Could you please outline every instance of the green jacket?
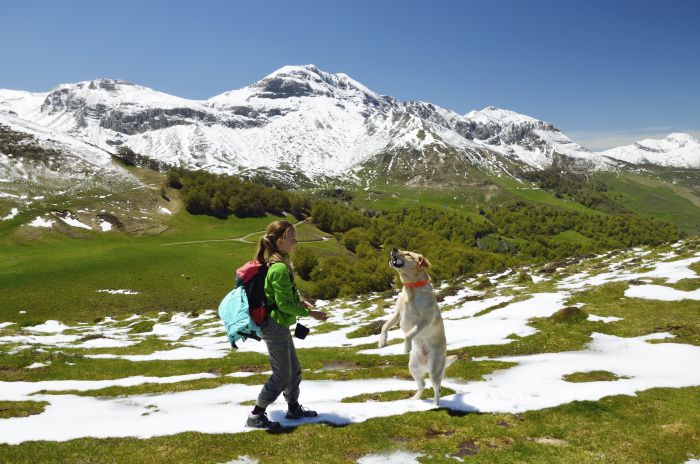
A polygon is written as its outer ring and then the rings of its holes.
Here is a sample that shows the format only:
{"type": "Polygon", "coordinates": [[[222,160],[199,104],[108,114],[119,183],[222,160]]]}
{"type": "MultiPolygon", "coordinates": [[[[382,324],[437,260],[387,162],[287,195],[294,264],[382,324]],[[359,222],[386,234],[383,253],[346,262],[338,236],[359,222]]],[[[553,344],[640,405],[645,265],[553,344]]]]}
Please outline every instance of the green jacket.
{"type": "Polygon", "coordinates": [[[302,305],[300,297],[294,285],[292,285],[287,265],[279,262],[271,265],[268,271],[265,281],[264,290],[268,305],[271,309],[269,316],[280,325],[288,327],[295,323],[297,316],[305,316],[309,315],[309,310],[302,305]]]}

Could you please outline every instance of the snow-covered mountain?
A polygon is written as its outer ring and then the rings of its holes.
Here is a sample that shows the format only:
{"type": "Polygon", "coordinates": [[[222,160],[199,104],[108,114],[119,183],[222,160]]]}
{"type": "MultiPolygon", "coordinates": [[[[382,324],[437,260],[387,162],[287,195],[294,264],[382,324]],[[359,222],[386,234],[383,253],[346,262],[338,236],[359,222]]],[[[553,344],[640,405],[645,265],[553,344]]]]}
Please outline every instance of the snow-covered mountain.
{"type": "Polygon", "coordinates": [[[160,233],[169,227],[162,222],[172,213],[169,198],[160,190],[160,186],[138,177],[119,163],[115,163],[111,153],[65,133],[33,123],[8,113],[0,113],[0,227],[6,232],[8,222],[22,225],[23,233],[31,238],[38,228],[47,228],[59,231],[73,237],[83,237],[86,230],[104,232],[114,229],[130,234],[160,233]]]}
{"type": "Polygon", "coordinates": [[[311,179],[346,176],[389,155],[393,162],[397,156],[407,165],[427,152],[432,153],[431,161],[458,158],[462,163],[491,171],[505,170],[512,165],[541,169],[551,165],[555,157],[564,156],[593,167],[605,168],[614,163],[577,145],[551,124],[509,111],[490,107],[462,115],[426,102],[402,102],[392,97],[380,95],[344,74],[327,73],[312,65],[283,67],[254,84],[201,101],[184,99],[120,80],[104,79],[59,85],[45,94],[0,89],[0,112],[76,138],[103,150],[115,152],[119,146],[126,146],[140,154],[170,164],[215,172],[238,173],[253,170],[292,171],[311,179]]]}
{"type": "Polygon", "coordinates": [[[653,164],[665,166],[688,168],[700,168],[700,144],[697,139],[686,133],[672,133],[662,139],[645,139],[626,146],[617,147],[600,153],[601,155],[635,164],[653,164]]]}
{"type": "Polygon", "coordinates": [[[110,192],[130,188],[138,188],[143,186],[142,182],[122,167],[114,163],[110,153],[64,133],[28,121],[9,114],[0,113],[0,180],[2,186],[0,196],[15,199],[23,203],[31,203],[27,200],[28,194],[40,197],[63,195],[75,196],[86,191],[100,191],[110,192]]]}
{"type": "Polygon", "coordinates": [[[113,153],[125,146],[139,154],[172,165],[221,173],[242,174],[258,171],[294,181],[316,181],[328,178],[353,179],[360,173],[365,178],[396,174],[408,179],[413,175],[431,176],[445,170],[458,173],[474,168],[491,172],[513,173],[515,169],[543,169],[562,162],[587,169],[613,169],[620,164],[614,153],[592,153],[575,143],[550,123],[503,109],[489,107],[462,115],[426,102],[402,102],[392,97],[380,95],[344,74],[330,74],[312,65],[283,67],[251,85],[203,100],[188,100],[120,80],[104,79],[60,85],[43,94],[0,89],[0,113],[67,135],[102,150],[113,153]]]}

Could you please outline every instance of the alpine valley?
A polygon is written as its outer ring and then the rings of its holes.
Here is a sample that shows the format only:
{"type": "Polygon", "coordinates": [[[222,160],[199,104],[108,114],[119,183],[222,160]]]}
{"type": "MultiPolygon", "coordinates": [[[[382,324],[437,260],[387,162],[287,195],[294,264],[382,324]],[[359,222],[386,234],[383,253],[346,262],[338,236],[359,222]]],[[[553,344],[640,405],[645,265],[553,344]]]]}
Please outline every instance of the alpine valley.
{"type": "MultiPolygon", "coordinates": [[[[689,134],[673,133],[661,140],[648,140],[595,153],[572,141],[553,124],[504,109],[489,107],[462,115],[427,102],[403,101],[376,93],[343,73],[331,74],[312,65],[284,67],[246,87],[202,100],[188,100],[120,80],[102,79],[60,85],[44,93],[0,89],[0,212],[6,221],[43,204],[66,210],[88,197],[95,227],[106,221],[116,224],[132,224],[131,230],[162,231],[156,224],[133,226],[133,217],[121,222],[118,212],[98,214],[94,202],[126,192],[149,190],[147,183],[124,163],[164,171],[174,167],[242,177],[286,188],[342,187],[367,192],[382,186],[462,192],[480,205],[501,194],[519,196],[531,201],[558,202],[565,193],[550,184],[547,192],[531,192],[545,186],[537,172],[579,175],[588,183],[601,178],[607,192],[628,209],[671,221],[687,232],[696,233],[700,226],[700,143],[689,134]]],[[[152,219],[151,211],[162,212],[163,206],[148,201],[140,207],[142,220],[152,219]]],[[[138,195],[137,203],[144,203],[143,195],[138,195]]]]}

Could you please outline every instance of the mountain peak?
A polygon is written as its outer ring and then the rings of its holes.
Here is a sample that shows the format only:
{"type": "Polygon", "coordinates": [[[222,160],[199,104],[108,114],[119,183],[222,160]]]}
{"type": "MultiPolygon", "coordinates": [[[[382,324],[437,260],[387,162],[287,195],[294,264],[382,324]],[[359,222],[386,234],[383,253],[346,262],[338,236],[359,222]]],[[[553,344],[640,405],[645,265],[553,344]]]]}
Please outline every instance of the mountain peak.
{"type": "Polygon", "coordinates": [[[91,115],[96,118],[103,118],[111,110],[118,108],[123,111],[136,112],[150,108],[174,108],[199,106],[198,102],[185,99],[157,91],[153,89],[118,79],[102,78],[57,86],[48,92],[40,107],[42,113],[46,115],[54,115],[60,112],[69,117],[63,121],[68,125],[73,118],[80,125],[85,124],[85,115],[91,115]]]}
{"type": "Polygon", "coordinates": [[[362,84],[343,73],[332,73],[321,70],[315,64],[307,64],[305,65],[290,65],[282,67],[267,76],[253,86],[260,84],[264,85],[268,82],[281,82],[277,79],[281,79],[289,81],[292,80],[298,83],[307,82],[310,88],[317,92],[326,93],[327,91],[340,90],[346,91],[351,90],[357,91],[377,97],[375,93],[362,84]]]}
{"type": "Polygon", "coordinates": [[[638,141],[630,145],[618,147],[601,152],[602,155],[621,160],[634,164],[643,164],[647,163],[688,168],[700,168],[700,144],[696,138],[686,133],[671,133],[662,139],[646,139],[638,141]]]}
{"type": "Polygon", "coordinates": [[[269,74],[259,81],[241,89],[229,91],[206,100],[211,104],[226,106],[246,104],[251,98],[258,99],[279,99],[299,97],[332,97],[343,99],[367,96],[376,100],[379,96],[359,82],[342,73],[335,74],[324,71],[312,64],[304,65],[290,65],[284,66],[269,74]]]}
{"type": "Polygon", "coordinates": [[[103,90],[111,92],[118,91],[121,86],[131,86],[136,87],[136,85],[130,82],[121,79],[100,78],[92,80],[78,82],[76,83],[67,83],[61,84],[51,89],[50,92],[59,91],[65,89],[75,89],[98,90],[103,90]]]}
{"type": "Polygon", "coordinates": [[[267,75],[264,79],[280,75],[294,75],[300,77],[305,76],[314,76],[312,75],[320,76],[322,72],[316,65],[312,64],[307,64],[305,65],[285,65],[278,69],[267,75]]]}
{"type": "Polygon", "coordinates": [[[666,136],[665,139],[670,142],[674,142],[679,144],[683,144],[687,143],[692,142],[698,143],[698,140],[694,137],[687,133],[674,132],[666,136]]]}
{"type": "Polygon", "coordinates": [[[662,139],[653,139],[651,138],[642,140],[635,142],[635,145],[642,146],[665,149],[674,148],[682,148],[686,146],[698,145],[699,141],[688,133],[675,132],[669,134],[662,139]]]}
{"type": "Polygon", "coordinates": [[[478,123],[484,124],[493,123],[504,125],[516,125],[528,123],[533,124],[540,123],[541,121],[526,115],[521,114],[510,110],[498,108],[495,106],[488,106],[479,111],[473,110],[466,114],[465,117],[478,123]]]}

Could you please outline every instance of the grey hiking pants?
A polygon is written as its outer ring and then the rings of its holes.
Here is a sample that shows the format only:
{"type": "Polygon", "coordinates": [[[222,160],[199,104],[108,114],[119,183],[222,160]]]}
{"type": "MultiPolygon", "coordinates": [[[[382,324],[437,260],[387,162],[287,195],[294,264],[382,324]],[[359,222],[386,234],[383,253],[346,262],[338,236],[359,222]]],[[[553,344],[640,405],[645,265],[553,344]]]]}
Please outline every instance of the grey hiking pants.
{"type": "Polygon", "coordinates": [[[274,402],[282,392],[286,401],[291,404],[296,403],[299,396],[301,377],[301,370],[290,331],[288,327],[284,327],[268,317],[261,327],[263,339],[267,346],[272,370],[272,374],[263,387],[256,402],[257,406],[264,408],[274,402]]]}

